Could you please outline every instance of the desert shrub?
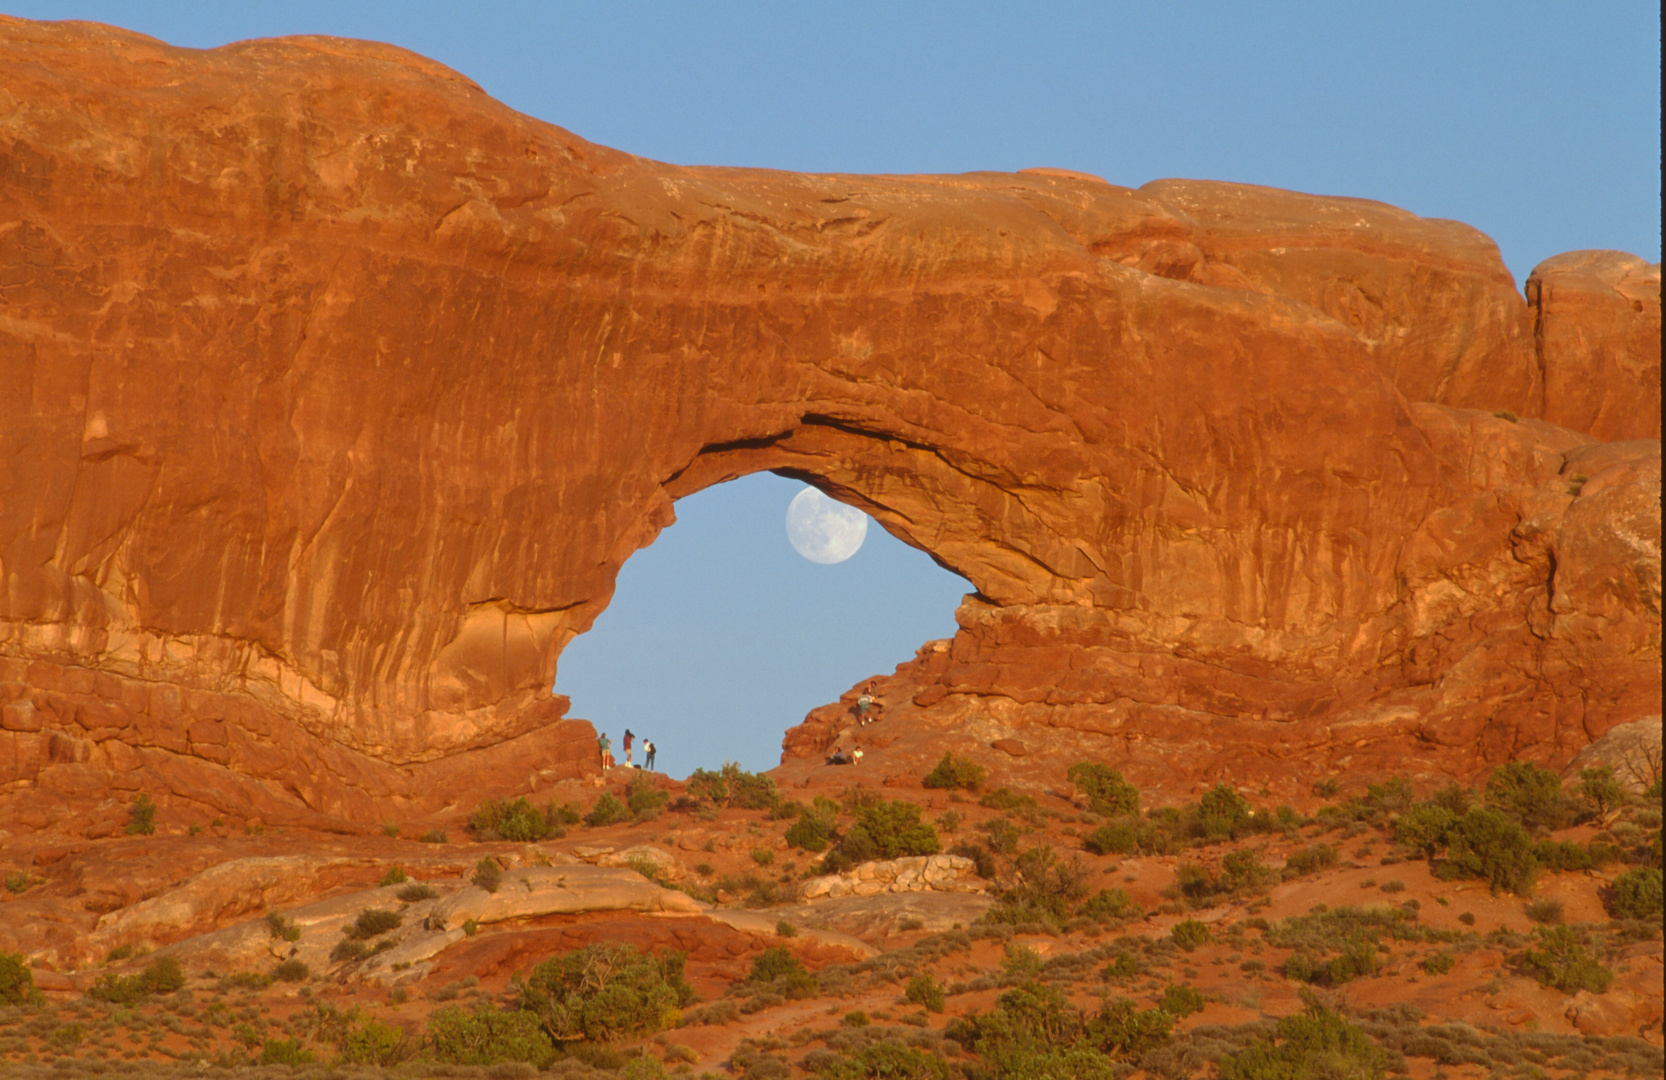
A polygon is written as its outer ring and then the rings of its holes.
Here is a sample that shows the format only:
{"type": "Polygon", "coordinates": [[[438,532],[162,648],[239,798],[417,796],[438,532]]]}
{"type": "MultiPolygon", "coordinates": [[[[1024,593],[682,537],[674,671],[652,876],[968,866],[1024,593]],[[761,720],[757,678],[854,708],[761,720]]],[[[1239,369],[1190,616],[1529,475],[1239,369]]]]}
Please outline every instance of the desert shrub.
{"type": "Polygon", "coordinates": [[[292,982],[304,982],[312,975],[308,965],[299,959],[291,958],[280,963],[273,971],[273,977],[279,981],[292,982]]]}
{"type": "Polygon", "coordinates": [[[156,806],[147,793],[140,793],[131,804],[129,810],[129,819],[124,832],[129,835],[150,835],[155,833],[155,818],[156,806]]]}
{"type": "Polygon", "coordinates": [[[1538,870],[1533,843],[1525,829],[1504,812],[1492,807],[1476,807],[1457,820],[1447,834],[1448,847],[1446,860],[1435,867],[1437,876],[1444,878],[1474,877],[1487,880],[1493,891],[1507,890],[1523,896],[1530,893],[1538,870]]]}
{"type": "Polygon", "coordinates": [[[402,916],[398,913],[381,909],[363,909],[353,922],[343,931],[349,939],[367,940],[398,928],[402,923],[402,916]]]}
{"type": "Polygon", "coordinates": [[[333,962],[341,962],[360,960],[370,952],[370,948],[361,941],[350,939],[344,939],[333,946],[328,958],[333,962]]]}
{"type": "Polygon", "coordinates": [[[1593,813],[1600,817],[1626,802],[1626,790],[1615,778],[1615,770],[1611,765],[1580,769],[1579,776],[1578,793],[1593,813]]]}
{"type": "Polygon", "coordinates": [[[983,767],[966,758],[956,758],[950,751],[946,751],[941,760],[922,780],[922,785],[927,788],[976,790],[984,780],[986,773],[983,767]]]}
{"type": "Polygon", "coordinates": [[[121,976],[110,973],[103,974],[87,991],[88,997],[113,1003],[131,1005],[153,994],[170,993],[183,988],[185,981],[183,970],[178,960],[170,955],[155,958],[139,975],[121,976]]]}
{"type": "Polygon", "coordinates": [[[1037,805],[1033,796],[1015,793],[1005,786],[983,794],[978,801],[981,807],[1005,811],[1033,808],[1037,805]]]}
{"type": "Polygon", "coordinates": [[[824,859],[824,868],[834,872],[868,861],[893,859],[901,857],[934,854],[941,850],[939,838],[930,824],[922,821],[920,806],[899,800],[880,802],[862,809],[835,849],[824,859]]]}
{"type": "Polygon", "coordinates": [[[408,876],[401,866],[393,865],[378,882],[379,887],[388,887],[398,884],[402,884],[408,881],[408,876]]]}
{"type": "Polygon", "coordinates": [[[638,772],[632,779],[628,789],[626,803],[636,820],[645,820],[657,814],[669,800],[669,793],[655,786],[647,773],[638,772]]]}
{"type": "Polygon", "coordinates": [[[1286,978],[1327,987],[1343,984],[1356,978],[1375,973],[1380,966],[1376,941],[1366,937],[1356,937],[1343,944],[1339,952],[1333,955],[1316,955],[1305,951],[1295,953],[1285,961],[1281,969],[1286,978]]]}
{"type": "Polygon", "coordinates": [[[495,893],[501,885],[503,878],[503,870],[500,864],[493,858],[487,857],[479,860],[476,865],[470,879],[472,883],[490,893],[495,893]]]}
{"type": "Polygon", "coordinates": [[[1078,761],[1067,770],[1067,778],[1084,795],[1093,811],[1107,816],[1138,815],[1140,807],[1139,790],[1126,782],[1118,771],[1102,764],[1078,761]]]}
{"type": "Polygon", "coordinates": [[[33,880],[27,872],[17,871],[6,875],[4,881],[6,890],[14,894],[24,893],[30,886],[33,880]]]}
{"type": "Polygon", "coordinates": [[[478,805],[469,817],[469,827],[477,839],[486,840],[503,839],[518,842],[531,842],[543,839],[549,835],[554,825],[547,814],[538,810],[524,796],[513,800],[499,799],[489,800],[478,805]]]}
{"type": "Polygon", "coordinates": [[[438,891],[426,883],[411,883],[402,888],[396,895],[401,902],[412,903],[434,898],[439,895],[438,891]]]}
{"type": "Polygon", "coordinates": [[[1589,952],[1589,936],[1580,929],[1566,926],[1535,927],[1536,947],[1528,949],[1522,958],[1522,967],[1543,985],[1550,986],[1569,994],[1582,990],[1601,993],[1607,990],[1614,974],[1589,952]]]}
{"type": "Polygon", "coordinates": [[[1528,762],[1505,763],[1495,769],[1489,777],[1484,792],[1486,804],[1513,817],[1528,829],[1555,829],[1565,826],[1572,819],[1572,808],[1564,795],[1557,774],[1528,762]]]}
{"type": "Polygon", "coordinates": [[[33,1001],[37,996],[31,971],[21,953],[0,953],[0,1005],[24,1005],[33,1001]]]}
{"type": "Polygon", "coordinates": [[[1254,888],[1267,884],[1278,876],[1261,862],[1256,851],[1246,849],[1233,852],[1223,858],[1221,864],[1221,878],[1235,892],[1254,888]]]}
{"type": "Polygon", "coordinates": [[[1422,803],[1412,807],[1398,817],[1394,824],[1394,837],[1396,844],[1425,857],[1432,857],[1447,847],[1449,834],[1461,816],[1447,807],[1433,803],[1422,803]]]}
{"type": "Polygon", "coordinates": [[[905,1000],[911,1003],[920,1005],[929,1012],[942,1013],[945,1007],[945,995],[943,987],[927,972],[915,976],[907,985],[905,991],[905,1000]]]}
{"type": "Polygon", "coordinates": [[[779,977],[804,972],[801,962],[785,947],[777,946],[766,949],[754,958],[748,976],[748,981],[756,983],[768,983],[779,977]]]}
{"type": "Polygon", "coordinates": [[[1178,1019],[1200,1012],[1204,1009],[1205,1004],[1202,995],[1194,988],[1184,985],[1170,985],[1159,1000],[1158,1008],[1178,1019]]]}
{"type": "Polygon", "coordinates": [[[1359,820],[1375,820],[1398,814],[1410,808],[1416,799],[1409,779],[1402,777],[1392,777],[1379,784],[1369,784],[1363,796],[1349,802],[1347,809],[1359,820]]]}
{"type": "Polygon", "coordinates": [[[948,853],[970,859],[974,864],[974,873],[987,880],[993,879],[998,871],[994,854],[986,847],[981,844],[971,843],[960,843],[951,848],[948,853]]]}
{"type": "Polygon", "coordinates": [[[367,1018],[345,1030],[339,1042],[339,1062],[383,1066],[395,1065],[412,1055],[409,1035],[403,1028],[367,1018]]]}
{"type": "Polygon", "coordinates": [[[1228,838],[1237,839],[1254,831],[1253,810],[1248,801],[1226,784],[1220,783],[1200,798],[1195,815],[1196,827],[1201,830],[1201,838],[1214,840],[1228,838]]]}
{"type": "Polygon", "coordinates": [[[1021,833],[1017,826],[1005,816],[982,822],[977,828],[986,834],[986,844],[991,851],[1003,854],[1012,854],[1016,849],[1021,833]]]}
{"type": "Polygon", "coordinates": [[[1280,875],[1286,880],[1335,867],[1338,862],[1337,850],[1330,845],[1322,843],[1308,846],[1289,855],[1280,875]]]}
{"type": "Polygon", "coordinates": [[[658,958],[625,944],[599,943],[553,958],[537,966],[525,982],[514,981],[521,1009],[536,1016],[549,1037],[558,1042],[580,1040],[607,1042],[674,1027],[680,1017],[680,1009],[694,1001],[694,993],[683,978],[685,954],[671,951],[658,958]]]}
{"type": "Polygon", "coordinates": [[[1082,840],[1084,849],[1095,855],[1122,854],[1136,850],[1138,845],[1138,822],[1123,820],[1116,820],[1101,826],[1082,840]]]}
{"type": "Polygon", "coordinates": [[[1175,1018],[1161,1009],[1139,1010],[1127,998],[1107,999],[1091,1016],[1075,1008],[1059,989],[1028,981],[1002,994],[993,1012],[951,1022],[944,1034],[976,1051],[998,1080],[1038,1078],[1081,1080],[1111,1080],[1121,1074],[1113,1062],[1133,1060],[1168,1041],[1175,1018]]]}
{"type": "Polygon", "coordinates": [[[1627,871],[1616,879],[1604,897],[1606,907],[1610,915],[1618,919],[1660,920],[1663,913],[1663,871],[1657,867],[1638,867],[1627,871]]]}
{"type": "Polygon", "coordinates": [[[427,843],[442,844],[447,843],[447,835],[444,830],[438,829],[432,829],[424,832],[419,836],[419,842],[427,843]]]}
{"type": "Polygon", "coordinates": [[[1528,902],[1524,907],[1524,912],[1531,921],[1542,924],[1554,924],[1559,923],[1563,920],[1564,906],[1562,901],[1546,898],[1540,898],[1528,902]]]}
{"type": "Polygon", "coordinates": [[[1455,955],[1448,951],[1442,950],[1434,953],[1424,959],[1420,965],[1424,971],[1430,974],[1441,974],[1451,971],[1455,964],[1455,955]]]}
{"type": "Polygon", "coordinates": [[[536,1015],[532,1011],[502,1010],[485,1007],[469,1010],[456,1006],[445,1006],[428,1016],[425,1042],[427,1053],[440,1062],[459,1065],[491,1065],[508,1062],[527,1062],[539,1068],[546,1068],[556,1057],[555,1046],[536,1015]]]}
{"type": "Polygon", "coordinates": [[[1595,869],[1607,864],[1620,861],[1624,858],[1624,852],[1616,846],[1598,841],[1586,845],[1570,841],[1559,841],[1546,838],[1536,842],[1533,849],[1535,860],[1541,868],[1554,872],[1577,871],[1595,869]]]}
{"type": "Polygon", "coordinates": [[[583,819],[585,824],[594,827],[602,827],[629,820],[632,816],[627,806],[610,792],[602,792],[583,819]]]}
{"type": "Polygon", "coordinates": [[[1187,919],[1173,926],[1170,933],[1171,940],[1183,950],[1189,952],[1210,940],[1210,932],[1207,925],[1197,920],[1187,919]]]}
{"type": "Polygon", "coordinates": [[[279,1065],[296,1066],[314,1062],[314,1056],[311,1051],[303,1047],[297,1039],[289,1039],[266,1039],[263,1044],[260,1059],[261,1065],[279,1065]]]}
{"type": "Polygon", "coordinates": [[[802,808],[795,822],[786,830],[785,839],[789,845],[813,852],[825,851],[831,842],[835,831],[838,806],[832,800],[824,797],[817,797],[810,806],[802,808]]]}
{"type": "Polygon", "coordinates": [[[763,775],[746,772],[733,762],[726,762],[719,771],[696,769],[687,780],[685,788],[690,797],[709,801],[715,805],[741,809],[770,809],[780,801],[773,779],[763,775]]]}
{"type": "Polygon", "coordinates": [[[978,920],[984,923],[1026,924],[1038,922],[1054,926],[1074,916],[1078,904],[1087,897],[1086,881],[1088,874],[1078,858],[1060,859],[1051,847],[1043,845],[1026,850],[1013,861],[1010,874],[997,893],[998,903],[978,920]]]}
{"type": "Polygon", "coordinates": [[[271,938],[292,942],[299,940],[301,936],[301,929],[291,920],[276,912],[269,912],[266,918],[269,934],[271,938]]]}
{"type": "Polygon", "coordinates": [[[1127,892],[1119,888],[1102,889],[1082,902],[1077,908],[1075,914],[1099,922],[1131,920],[1144,917],[1144,909],[1132,900],[1127,892]]]}
{"type": "Polygon", "coordinates": [[[776,925],[776,932],[778,936],[789,938],[798,936],[799,932],[798,927],[784,919],[780,919],[776,925]]]}
{"type": "Polygon", "coordinates": [[[1378,1080],[1385,1076],[1390,1056],[1375,1044],[1362,1029],[1346,1021],[1334,1011],[1311,1002],[1305,1011],[1279,1019],[1272,1034],[1243,1049],[1223,1055],[1218,1064],[1220,1080],[1378,1080]]]}

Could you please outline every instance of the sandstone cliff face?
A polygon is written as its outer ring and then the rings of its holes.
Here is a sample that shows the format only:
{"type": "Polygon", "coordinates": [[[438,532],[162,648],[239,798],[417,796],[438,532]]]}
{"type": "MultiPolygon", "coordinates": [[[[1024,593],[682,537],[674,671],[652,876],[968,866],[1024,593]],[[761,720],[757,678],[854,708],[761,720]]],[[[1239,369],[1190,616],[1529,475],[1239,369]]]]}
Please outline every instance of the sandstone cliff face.
{"type": "MultiPolygon", "coordinates": [[[[1565,273],[1546,263],[1530,311],[1484,235],[1379,204],[1217,183],[1166,180],[1135,190],[1056,170],[943,177],[819,176],[663,165],[602,148],[505,108],[458,74],[390,46],[307,37],[187,51],[98,26],[0,21],[0,542],[0,777],[93,800],[132,787],[345,827],[392,803],[422,808],[591,768],[589,734],[549,692],[560,650],[606,606],[619,566],[670,522],[676,497],[766,468],[814,482],[974,582],[953,647],[900,674],[914,707],[956,724],[981,715],[1154,747],[1339,755],[1358,731],[1458,772],[1517,753],[1564,757],[1659,694],[1659,455],[1658,432],[1658,271],[1608,256],[1565,273]],[[1610,303],[1587,279],[1624,264],[1614,296],[1655,290],[1653,307],[1610,303]]],[[[815,717],[787,751],[811,751],[815,717]]]]}

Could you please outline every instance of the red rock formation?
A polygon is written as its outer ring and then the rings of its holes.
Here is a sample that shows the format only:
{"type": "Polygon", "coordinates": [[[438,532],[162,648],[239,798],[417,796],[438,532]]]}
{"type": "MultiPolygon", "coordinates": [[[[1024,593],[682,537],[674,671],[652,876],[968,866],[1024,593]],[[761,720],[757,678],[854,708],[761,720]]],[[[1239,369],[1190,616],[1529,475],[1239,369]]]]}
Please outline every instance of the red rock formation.
{"type": "Polygon", "coordinates": [[[1604,440],[1651,439],[1660,438],[1661,269],[1629,254],[1609,251],[1579,251],[1556,256],[1536,266],[1525,288],[1533,312],[1537,347],[1546,393],[1545,419],[1604,440]]]}
{"type": "MultiPolygon", "coordinates": [[[[11,780],[0,821],[27,824],[28,786],[87,804],[135,789],[233,811],[346,827],[584,771],[594,746],[549,692],[559,651],[604,608],[621,563],[671,521],[675,497],[768,468],[812,481],[976,583],[952,648],[909,675],[913,706],[948,722],[1065,730],[1083,746],[1172,757],[1192,771],[1285,754],[1344,760],[1358,742],[1458,771],[1517,753],[1565,757],[1659,692],[1658,443],[1592,449],[1592,436],[1490,412],[1537,416],[1587,354],[1557,352],[1588,309],[1541,301],[1539,342],[1490,241],[1471,229],[1362,201],[1172,180],[1133,190],[1057,170],[944,177],[817,176],[668,166],[607,150],[505,108],[458,74],[390,46],[308,37],[188,51],[96,25],[0,22],[0,66],[12,106],[0,123],[0,775],[11,780]]],[[[1619,394],[1597,411],[1605,432],[1628,429],[1619,394]]],[[[1603,335],[1634,335],[1623,310],[1601,308],[1603,335]]]]}

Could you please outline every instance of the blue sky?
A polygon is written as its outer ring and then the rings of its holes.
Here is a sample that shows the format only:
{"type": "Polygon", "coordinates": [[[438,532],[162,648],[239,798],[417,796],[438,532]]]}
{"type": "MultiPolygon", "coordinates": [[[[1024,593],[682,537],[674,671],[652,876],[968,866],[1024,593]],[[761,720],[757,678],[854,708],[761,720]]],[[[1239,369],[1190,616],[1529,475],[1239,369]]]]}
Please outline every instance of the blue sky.
{"type": "MultiPolygon", "coordinates": [[[[1384,200],[1423,215],[1463,220],[1492,235],[1519,283],[1540,259],[1574,248],[1616,248],[1660,260],[1660,31],[1657,5],[1646,3],[1047,3],[552,2],[124,2],[0,0],[8,15],[109,21],[190,48],[298,32],[389,40],[452,66],[510,105],[601,143],[664,161],[822,171],[913,173],[1065,166],[1133,186],[1162,177],[1221,179],[1384,200]]],[[[574,697],[573,714],[655,737],[663,767],[677,775],[730,758],[754,769],[776,764],[782,730],[865,675],[889,671],[925,640],[953,632],[952,608],[967,585],[875,528],[849,563],[818,567],[791,553],[781,523],[796,483],[764,475],[703,492],[678,503],[679,523],[624,567],[614,605],[564,655],[557,686],[574,697]]]]}

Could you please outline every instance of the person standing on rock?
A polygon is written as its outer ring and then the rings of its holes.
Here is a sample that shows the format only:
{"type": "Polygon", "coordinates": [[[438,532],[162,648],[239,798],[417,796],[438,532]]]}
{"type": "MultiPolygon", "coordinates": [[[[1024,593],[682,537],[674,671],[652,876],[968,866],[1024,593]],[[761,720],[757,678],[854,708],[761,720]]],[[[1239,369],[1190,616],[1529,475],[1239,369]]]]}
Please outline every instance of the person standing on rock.
{"type": "Polygon", "coordinates": [[[635,736],[628,727],[624,733],[622,742],[624,753],[624,759],[626,767],[631,767],[632,760],[633,744],[635,736]]]}
{"type": "Polygon", "coordinates": [[[869,714],[873,701],[870,694],[865,690],[856,700],[855,707],[859,726],[864,726],[870,722],[869,714]]]}
{"type": "Polygon", "coordinates": [[[643,745],[644,751],[644,759],[643,768],[650,771],[654,770],[656,749],[655,744],[650,740],[644,739],[643,745]]]}
{"type": "Polygon", "coordinates": [[[613,764],[611,748],[611,742],[607,734],[603,732],[598,739],[601,758],[602,771],[607,772],[613,764]]]}

